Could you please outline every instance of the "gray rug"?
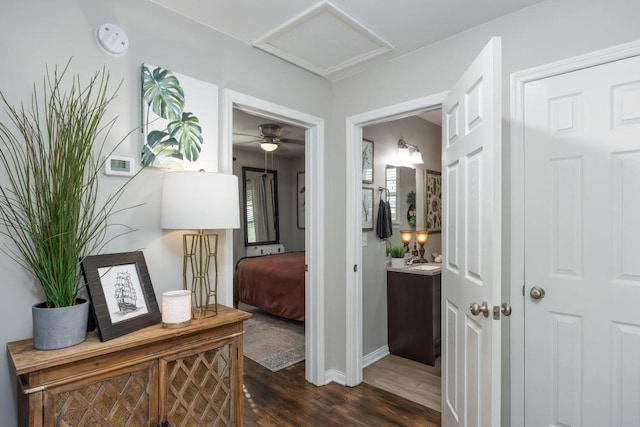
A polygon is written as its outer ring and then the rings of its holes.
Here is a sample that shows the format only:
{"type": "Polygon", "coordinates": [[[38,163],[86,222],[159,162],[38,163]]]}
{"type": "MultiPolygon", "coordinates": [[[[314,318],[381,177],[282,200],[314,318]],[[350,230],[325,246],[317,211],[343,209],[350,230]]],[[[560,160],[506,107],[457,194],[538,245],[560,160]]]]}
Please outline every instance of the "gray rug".
{"type": "Polygon", "coordinates": [[[250,312],[253,316],[244,322],[244,330],[243,343],[245,356],[274,372],[303,361],[305,357],[305,346],[304,323],[273,316],[256,309],[240,305],[240,309],[250,312]]]}

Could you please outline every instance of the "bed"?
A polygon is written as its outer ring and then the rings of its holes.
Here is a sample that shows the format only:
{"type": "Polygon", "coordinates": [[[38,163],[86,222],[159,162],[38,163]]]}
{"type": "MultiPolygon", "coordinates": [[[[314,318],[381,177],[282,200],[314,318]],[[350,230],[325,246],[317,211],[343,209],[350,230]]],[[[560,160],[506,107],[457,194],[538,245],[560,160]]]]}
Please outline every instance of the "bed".
{"type": "Polygon", "coordinates": [[[243,258],[237,262],[233,280],[233,303],[236,308],[240,302],[254,306],[268,313],[278,316],[299,321],[305,321],[305,252],[291,252],[287,253],[243,258]]]}

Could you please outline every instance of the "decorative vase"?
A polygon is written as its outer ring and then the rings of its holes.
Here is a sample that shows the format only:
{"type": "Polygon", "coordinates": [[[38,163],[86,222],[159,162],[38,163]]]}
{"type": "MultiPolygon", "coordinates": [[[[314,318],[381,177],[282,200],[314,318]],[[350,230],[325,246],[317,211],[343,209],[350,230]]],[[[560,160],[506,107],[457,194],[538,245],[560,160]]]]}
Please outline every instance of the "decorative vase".
{"type": "Polygon", "coordinates": [[[32,306],[33,328],[33,337],[34,347],[39,350],[52,350],[72,346],[81,343],[86,339],[89,305],[87,300],[78,298],[73,306],[54,308],[50,308],[46,307],[46,303],[42,303],[32,306]]]}
{"type": "Polygon", "coordinates": [[[391,258],[391,264],[392,268],[401,268],[405,267],[405,259],[403,258],[391,258]]]}

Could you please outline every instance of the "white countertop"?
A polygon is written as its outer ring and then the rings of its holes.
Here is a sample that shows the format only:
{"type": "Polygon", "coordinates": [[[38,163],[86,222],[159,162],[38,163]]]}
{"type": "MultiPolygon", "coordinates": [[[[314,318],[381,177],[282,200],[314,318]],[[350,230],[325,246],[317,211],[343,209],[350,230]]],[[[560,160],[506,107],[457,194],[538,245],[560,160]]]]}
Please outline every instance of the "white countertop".
{"type": "Polygon", "coordinates": [[[387,271],[390,271],[404,273],[426,275],[434,275],[441,274],[442,267],[440,263],[423,263],[419,264],[415,264],[400,268],[394,268],[387,264],[387,271]]]}

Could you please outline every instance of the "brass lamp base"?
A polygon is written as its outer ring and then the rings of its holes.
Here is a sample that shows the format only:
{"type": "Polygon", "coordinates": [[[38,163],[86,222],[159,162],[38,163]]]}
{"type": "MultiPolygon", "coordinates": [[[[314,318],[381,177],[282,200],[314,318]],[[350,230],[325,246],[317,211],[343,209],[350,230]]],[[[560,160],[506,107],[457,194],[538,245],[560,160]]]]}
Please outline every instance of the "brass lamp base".
{"type": "Polygon", "coordinates": [[[183,234],[183,289],[191,291],[193,312],[192,318],[201,318],[215,316],[218,312],[217,284],[218,280],[217,252],[218,238],[218,234],[206,234],[202,229],[196,234],[183,234]],[[215,276],[212,287],[210,279],[210,268],[212,262],[215,276]]]}

